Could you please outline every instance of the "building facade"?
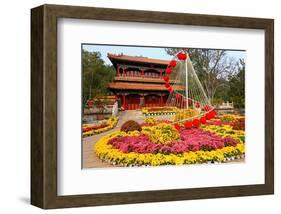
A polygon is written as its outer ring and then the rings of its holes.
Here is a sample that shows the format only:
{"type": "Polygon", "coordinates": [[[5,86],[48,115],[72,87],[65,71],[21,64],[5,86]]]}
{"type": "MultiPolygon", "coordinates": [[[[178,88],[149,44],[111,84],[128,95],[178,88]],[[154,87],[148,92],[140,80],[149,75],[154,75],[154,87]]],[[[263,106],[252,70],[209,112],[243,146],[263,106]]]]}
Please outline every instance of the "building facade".
{"type": "Polygon", "coordinates": [[[117,55],[108,53],[108,57],[112,63],[116,70],[116,75],[113,82],[108,85],[109,90],[119,99],[124,110],[131,110],[138,109],[142,107],[158,107],[164,106],[168,98],[169,94],[168,90],[164,84],[163,77],[165,74],[165,70],[170,62],[166,60],[155,59],[139,56],[130,56],[121,54],[117,55]]]}

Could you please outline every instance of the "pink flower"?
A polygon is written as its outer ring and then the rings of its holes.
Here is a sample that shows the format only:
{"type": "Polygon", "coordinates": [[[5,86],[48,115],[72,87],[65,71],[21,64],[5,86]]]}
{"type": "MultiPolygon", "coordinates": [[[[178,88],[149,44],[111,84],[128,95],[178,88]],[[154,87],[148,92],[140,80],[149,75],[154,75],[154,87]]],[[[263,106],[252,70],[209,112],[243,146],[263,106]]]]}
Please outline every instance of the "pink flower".
{"type": "Polygon", "coordinates": [[[108,144],[110,144],[115,148],[125,153],[131,152],[144,153],[157,153],[168,154],[172,153],[175,154],[179,154],[190,151],[198,151],[200,150],[209,151],[223,148],[225,146],[237,146],[238,141],[230,137],[223,138],[211,132],[203,130],[199,128],[192,128],[190,129],[180,129],[181,139],[177,141],[173,141],[169,143],[165,144],[158,144],[152,143],[147,135],[133,136],[117,137],[109,140],[108,144]]]}
{"type": "Polygon", "coordinates": [[[224,146],[236,146],[238,144],[238,140],[234,139],[231,137],[225,137],[224,140],[224,146]]]}
{"type": "Polygon", "coordinates": [[[127,144],[121,144],[119,148],[122,152],[127,153],[128,153],[129,149],[129,145],[127,144]]]}

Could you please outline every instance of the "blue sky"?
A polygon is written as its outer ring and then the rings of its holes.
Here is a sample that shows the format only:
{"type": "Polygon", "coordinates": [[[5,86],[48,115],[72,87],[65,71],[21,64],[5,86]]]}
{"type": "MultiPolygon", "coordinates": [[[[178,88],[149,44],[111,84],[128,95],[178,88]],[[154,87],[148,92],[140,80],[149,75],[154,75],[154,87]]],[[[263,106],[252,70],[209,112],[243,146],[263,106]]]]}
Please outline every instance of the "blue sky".
{"type": "MultiPolygon", "coordinates": [[[[164,48],[150,47],[145,47],[125,46],[119,46],[105,45],[101,45],[83,44],[82,48],[85,50],[92,52],[94,51],[97,52],[97,51],[101,53],[101,56],[103,60],[104,60],[106,64],[111,64],[111,63],[107,57],[107,53],[118,54],[122,53],[126,55],[136,56],[140,56],[159,59],[170,60],[172,57],[165,52],[164,48]]],[[[247,52],[243,51],[226,51],[227,55],[237,60],[240,58],[245,58],[247,52]]]]}

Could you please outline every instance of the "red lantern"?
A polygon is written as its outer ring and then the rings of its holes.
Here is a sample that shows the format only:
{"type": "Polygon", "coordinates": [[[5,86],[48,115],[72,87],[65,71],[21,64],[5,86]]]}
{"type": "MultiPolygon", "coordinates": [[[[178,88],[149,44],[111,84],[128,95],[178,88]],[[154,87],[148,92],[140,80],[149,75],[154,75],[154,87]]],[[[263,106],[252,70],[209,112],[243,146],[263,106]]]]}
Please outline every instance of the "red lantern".
{"type": "Polygon", "coordinates": [[[170,88],[170,86],[171,86],[169,82],[166,82],[165,85],[166,88],[170,88]]]}
{"type": "Polygon", "coordinates": [[[192,122],[188,121],[187,120],[184,124],[185,128],[188,129],[192,128],[192,122]]]}
{"type": "Polygon", "coordinates": [[[169,74],[172,72],[172,69],[169,67],[166,68],[166,73],[169,74]]]}
{"type": "Polygon", "coordinates": [[[177,122],[174,126],[176,130],[177,128],[178,132],[180,130],[180,126],[177,122]]]}
{"type": "Polygon", "coordinates": [[[206,122],[206,117],[204,116],[200,118],[200,122],[203,124],[207,123],[206,122]]]}
{"type": "Polygon", "coordinates": [[[217,114],[215,110],[212,110],[210,113],[212,118],[214,118],[216,115],[217,114]]]}
{"type": "Polygon", "coordinates": [[[196,108],[200,108],[200,103],[198,101],[195,105],[196,108]]]}
{"type": "Polygon", "coordinates": [[[199,127],[200,125],[200,120],[198,119],[194,119],[192,122],[193,126],[195,127],[199,127]]]}
{"type": "Polygon", "coordinates": [[[186,60],[187,59],[187,55],[184,51],[182,54],[182,60],[186,60]]]}
{"type": "Polygon", "coordinates": [[[164,75],[166,76],[163,77],[164,81],[168,82],[170,80],[169,76],[164,75]]]}
{"type": "Polygon", "coordinates": [[[172,87],[171,87],[168,89],[171,94],[173,91],[174,91],[172,87]]]}
{"type": "Polygon", "coordinates": [[[211,110],[211,107],[207,105],[205,107],[204,105],[204,110],[207,111],[211,110]]]}
{"type": "Polygon", "coordinates": [[[215,116],[213,112],[211,112],[213,111],[209,112],[206,114],[206,119],[208,120],[212,120],[210,119],[214,118],[214,116],[215,116]]]}
{"type": "Polygon", "coordinates": [[[176,60],[171,60],[169,64],[169,66],[174,68],[175,67],[177,63],[176,60]]]}
{"type": "Polygon", "coordinates": [[[180,51],[177,55],[177,56],[180,61],[182,57],[182,53],[180,51]]]}
{"type": "Polygon", "coordinates": [[[187,58],[187,54],[184,52],[179,52],[177,55],[178,59],[181,60],[186,60],[187,58]]]}
{"type": "Polygon", "coordinates": [[[208,112],[205,116],[207,120],[208,120],[212,119],[211,115],[210,115],[208,112]]]}

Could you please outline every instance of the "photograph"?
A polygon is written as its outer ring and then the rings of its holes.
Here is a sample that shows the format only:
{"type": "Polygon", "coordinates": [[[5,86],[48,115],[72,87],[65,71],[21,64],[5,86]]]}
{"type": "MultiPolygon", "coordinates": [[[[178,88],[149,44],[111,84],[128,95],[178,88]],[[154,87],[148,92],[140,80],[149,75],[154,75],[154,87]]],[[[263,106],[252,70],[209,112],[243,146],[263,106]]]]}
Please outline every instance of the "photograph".
{"type": "Polygon", "coordinates": [[[199,48],[189,47],[157,47],[87,44],[81,44],[82,90],[81,102],[82,110],[81,127],[82,169],[116,167],[142,167],[175,166],[193,164],[218,164],[245,163],[245,119],[245,82],[246,50],[240,50],[199,48]]]}
{"type": "Polygon", "coordinates": [[[274,19],[235,13],[222,15],[203,12],[194,13],[174,11],[157,11],[119,8],[45,4],[31,9],[30,48],[30,83],[31,109],[30,142],[30,185],[31,205],[45,209],[49,209],[132,204],[192,200],[210,199],[274,194],[274,75],[274,19]]]}

